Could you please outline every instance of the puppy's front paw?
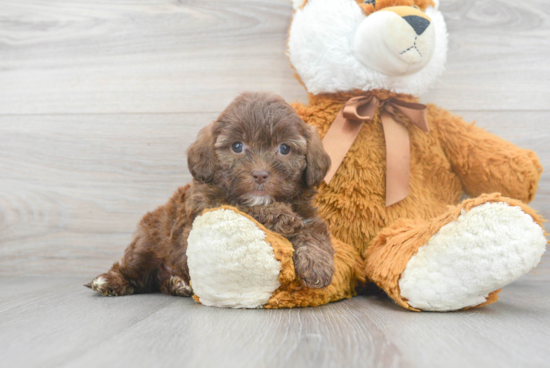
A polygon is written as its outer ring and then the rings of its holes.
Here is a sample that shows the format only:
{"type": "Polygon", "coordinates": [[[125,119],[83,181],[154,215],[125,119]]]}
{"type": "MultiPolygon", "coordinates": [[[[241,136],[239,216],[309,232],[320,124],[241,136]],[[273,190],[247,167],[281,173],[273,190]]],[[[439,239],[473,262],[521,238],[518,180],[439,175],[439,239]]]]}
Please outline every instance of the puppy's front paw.
{"type": "Polygon", "coordinates": [[[329,253],[316,247],[304,246],[296,250],[293,257],[295,266],[296,273],[303,282],[306,287],[313,288],[323,288],[331,284],[334,272],[333,258],[329,253]]]}
{"type": "Polygon", "coordinates": [[[286,237],[290,237],[298,233],[298,231],[304,227],[303,220],[293,211],[289,205],[281,203],[275,203],[267,206],[256,206],[252,207],[248,210],[248,214],[250,215],[270,230],[280,234],[286,237]]]}
{"type": "Polygon", "coordinates": [[[290,237],[298,233],[304,226],[302,219],[297,215],[293,213],[282,213],[276,217],[276,222],[271,226],[271,230],[280,234],[286,237],[290,237]]]}
{"type": "Polygon", "coordinates": [[[110,273],[105,273],[95,278],[90,284],[83,285],[90,288],[95,291],[99,294],[103,296],[115,296],[130,295],[134,293],[134,288],[126,281],[122,275],[110,273]]]}

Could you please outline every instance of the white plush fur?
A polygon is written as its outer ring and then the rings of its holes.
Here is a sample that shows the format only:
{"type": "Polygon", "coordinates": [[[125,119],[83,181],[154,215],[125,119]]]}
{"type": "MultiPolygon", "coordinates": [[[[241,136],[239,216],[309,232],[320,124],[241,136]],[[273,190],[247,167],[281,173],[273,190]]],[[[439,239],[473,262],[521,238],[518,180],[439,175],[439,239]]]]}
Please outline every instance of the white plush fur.
{"type": "Polygon", "coordinates": [[[529,271],[538,264],[545,250],[547,242],[542,228],[533,221],[532,217],[526,214],[518,207],[514,207],[504,203],[486,203],[461,214],[457,220],[442,227],[409,261],[399,281],[400,292],[412,307],[427,311],[450,311],[478,305],[486,301],[488,294],[512,282],[529,271]]]}
{"type": "MultiPolygon", "coordinates": [[[[308,91],[315,94],[343,92],[355,90],[387,89],[393,92],[418,95],[425,91],[443,71],[446,60],[447,48],[447,32],[443,17],[439,11],[429,6],[425,13],[432,19],[435,35],[435,48],[428,64],[421,70],[414,74],[397,76],[386,75],[363,64],[353,55],[352,48],[356,31],[360,24],[367,18],[354,0],[309,0],[305,6],[295,11],[289,35],[288,52],[291,62],[304,83],[308,91]]],[[[381,53],[380,58],[386,57],[381,53]]]]}
{"type": "Polygon", "coordinates": [[[365,18],[357,28],[352,47],[352,55],[364,65],[387,75],[399,76],[415,74],[424,68],[430,62],[435,46],[435,28],[432,22],[419,36],[415,31],[400,15],[390,11],[378,11],[365,18]]]}
{"type": "Polygon", "coordinates": [[[265,240],[265,233],[259,229],[253,221],[231,210],[219,209],[202,215],[196,218],[193,224],[193,228],[188,238],[188,247],[187,251],[188,263],[193,291],[200,299],[201,303],[208,306],[242,308],[255,308],[264,306],[273,293],[280,285],[278,277],[281,268],[280,263],[275,259],[273,249],[265,240]]]}

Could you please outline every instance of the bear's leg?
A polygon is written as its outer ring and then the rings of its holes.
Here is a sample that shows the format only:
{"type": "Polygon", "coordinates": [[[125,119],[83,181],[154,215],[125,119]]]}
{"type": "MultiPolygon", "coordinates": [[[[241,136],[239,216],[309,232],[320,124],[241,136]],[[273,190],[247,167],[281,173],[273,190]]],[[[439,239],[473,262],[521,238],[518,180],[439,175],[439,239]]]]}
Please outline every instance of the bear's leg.
{"type": "Polygon", "coordinates": [[[194,298],[204,305],[222,307],[245,308],[253,308],[262,307],[269,299],[271,295],[280,285],[279,275],[281,268],[281,264],[275,257],[273,249],[266,238],[265,229],[257,224],[251,217],[243,215],[236,210],[225,208],[213,211],[208,211],[195,219],[188,240],[187,256],[192,288],[195,294],[194,298]]]}
{"type": "Polygon", "coordinates": [[[365,254],[367,277],[381,288],[402,307],[413,310],[436,311],[451,311],[489,304],[496,301],[499,289],[525,274],[538,264],[547,244],[541,218],[530,207],[519,201],[492,194],[466,200],[445,214],[430,221],[401,220],[380,232],[370,245],[365,254]]]}
{"type": "Polygon", "coordinates": [[[195,219],[188,241],[187,253],[190,277],[195,300],[207,306],[242,308],[283,308],[321,305],[336,300],[352,297],[355,293],[355,283],[365,277],[360,274],[363,268],[359,266],[361,255],[352,247],[332,238],[332,245],[335,251],[334,262],[335,271],[331,284],[324,288],[307,288],[296,274],[293,262],[294,249],[291,243],[281,235],[268,230],[253,218],[232,207],[226,206],[207,211],[195,219]]]}

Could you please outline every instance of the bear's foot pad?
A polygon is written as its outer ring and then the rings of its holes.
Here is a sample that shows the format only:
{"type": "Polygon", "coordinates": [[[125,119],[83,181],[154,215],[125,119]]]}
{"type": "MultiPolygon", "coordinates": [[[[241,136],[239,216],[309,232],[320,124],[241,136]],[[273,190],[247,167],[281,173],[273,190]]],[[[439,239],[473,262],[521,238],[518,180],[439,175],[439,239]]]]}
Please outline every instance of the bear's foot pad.
{"type": "Polygon", "coordinates": [[[195,219],[192,230],[189,236],[187,253],[192,285],[194,292],[202,304],[210,306],[241,308],[254,308],[263,307],[276,289],[280,286],[279,275],[281,268],[280,262],[276,260],[272,246],[267,240],[265,230],[260,228],[251,218],[242,215],[234,210],[223,208],[204,213],[195,219]]]}
{"type": "Polygon", "coordinates": [[[409,261],[399,281],[399,287],[402,295],[412,307],[427,311],[451,311],[480,305],[488,301],[489,294],[516,280],[538,264],[547,244],[543,229],[527,214],[519,207],[502,202],[491,202],[474,207],[467,212],[463,210],[458,219],[442,227],[409,261]]]}

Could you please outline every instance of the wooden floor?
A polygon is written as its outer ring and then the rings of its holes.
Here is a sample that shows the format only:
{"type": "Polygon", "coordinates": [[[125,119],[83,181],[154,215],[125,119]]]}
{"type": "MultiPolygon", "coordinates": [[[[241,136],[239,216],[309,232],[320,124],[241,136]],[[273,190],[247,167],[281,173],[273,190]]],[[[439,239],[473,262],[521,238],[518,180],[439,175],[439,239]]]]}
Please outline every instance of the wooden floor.
{"type": "MultiPolygon", "coordinates": [[[[381,296],[364,296],[318,308],[278,311],[213,309],[197,305],[188,299],[151,295],[101,299],[81,286],[120,257],[141,215],[166,201],[173,191],[190,180],[184,153],[200,128],[216,117],[238,92],[245,90],[271,90],[291,101],[307,101],[303,87],[295,80],[284,51],[291,14],[291,0],[0,0],[0,365],[10,367],[167,366],[334,367],[378,366],[383,367],[546,367],[550,365],[550,264],[548,254],[539,269],[504,289],[500,302],[485,308],[449,314],[406,312],[381,296]]],[[[550,3],[546,0],[441,0],[450,36],[447,72],[421,100],[440,105],[521,146],[536,151],[546,169],[533,206],[550,220],[550,17],[550,3]]]]}
{"type": "Polygon", "coordinates": [[[105,298],[98,296],[81,286],[88,278],[69,278],[5,277],[0,280],[0,354],[2,367],[252,367],[374,367],[443,367],[447,368],[484,367],[514,368],[548,367],[550,360],[550,265],[545,265],[504,289],[499,302],[484,308],[452,313],[416,313],[405,311],[382,295],[361,296],[320,307],[288,310],[238,310],[207,307],[195,303],[189,298],[173,297],[157,294],[105,298]]]}

